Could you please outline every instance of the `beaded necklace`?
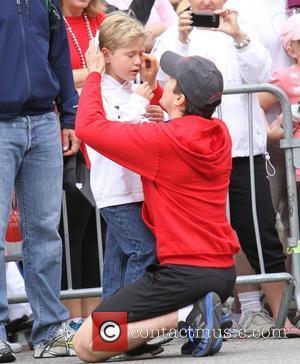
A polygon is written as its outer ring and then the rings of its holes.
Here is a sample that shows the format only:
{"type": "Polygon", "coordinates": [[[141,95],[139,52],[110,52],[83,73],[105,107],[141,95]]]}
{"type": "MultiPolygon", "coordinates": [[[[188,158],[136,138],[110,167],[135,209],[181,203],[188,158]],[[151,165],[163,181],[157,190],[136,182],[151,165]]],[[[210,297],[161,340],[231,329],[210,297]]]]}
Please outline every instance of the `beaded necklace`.
{"type": "MultiPolygon", "coordinates": [[[[81,68],[87,68],[86,62],[81,48],[77,39],[74,33],[65,16],[63,16],[64,21],[66,26],[66,28],[70,36],[72,42],[75,48],[79,55],[81,64],[81,68]]],[[[85,23],[88,35],[89,40],[93,39],[93,36],[91,28],[87,15],[84,13],[83,12],[83,16],[85,23]]]]}

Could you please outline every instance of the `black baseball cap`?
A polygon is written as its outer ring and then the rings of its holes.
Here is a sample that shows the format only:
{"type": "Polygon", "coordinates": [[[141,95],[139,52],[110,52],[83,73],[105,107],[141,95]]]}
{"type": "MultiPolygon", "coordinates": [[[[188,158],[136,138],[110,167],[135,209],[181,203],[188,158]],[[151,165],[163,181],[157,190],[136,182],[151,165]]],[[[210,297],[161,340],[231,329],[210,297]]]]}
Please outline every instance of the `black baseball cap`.
{"type": "Polygon", "coordinates": [[[200,108],[216,103],[221,103],[221,99],[223,91],[223,78],[221,73],[213,62],[205,58],[198,56],[183,57],[172,51],[165,51],[161,57],[160,66],[165,73],[176,80],[183,93],[191,103],[200,108]]]}

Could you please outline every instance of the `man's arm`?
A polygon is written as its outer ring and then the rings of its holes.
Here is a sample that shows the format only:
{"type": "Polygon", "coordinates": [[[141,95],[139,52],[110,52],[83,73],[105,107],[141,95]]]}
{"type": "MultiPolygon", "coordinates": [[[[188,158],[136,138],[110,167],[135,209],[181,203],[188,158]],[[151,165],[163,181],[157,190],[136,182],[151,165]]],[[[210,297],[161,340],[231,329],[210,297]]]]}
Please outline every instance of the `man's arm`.
{"type": "Polygon", "coordinates": [[[105,112],[103,106],[101,94],[101,75],[97,72],[92,72],[88,77],[85,85],[81,94],[76,120],[76,135],[85,143],[108,158],[121,165],[149,179],[154,180],[158,171],[160,150],[160,141],[161,129],[159,125],[155,123],[133,124],[122,123],[115,121],[110,121],[106,120],[105,112]]]}

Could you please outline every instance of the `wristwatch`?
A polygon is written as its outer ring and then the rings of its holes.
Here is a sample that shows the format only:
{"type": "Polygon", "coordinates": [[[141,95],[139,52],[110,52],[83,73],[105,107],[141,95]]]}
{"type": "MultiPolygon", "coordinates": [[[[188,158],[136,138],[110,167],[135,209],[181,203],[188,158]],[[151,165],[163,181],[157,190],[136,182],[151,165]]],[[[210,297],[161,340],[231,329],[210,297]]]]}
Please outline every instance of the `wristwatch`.
{"type": "Polygon", "coordinates": [[[236,49],[240,49],[244,48],[249,45],[249,44],[251,40],[247,34],[244,39],[240,42],[234,41],[234,45],[236,49]]]}

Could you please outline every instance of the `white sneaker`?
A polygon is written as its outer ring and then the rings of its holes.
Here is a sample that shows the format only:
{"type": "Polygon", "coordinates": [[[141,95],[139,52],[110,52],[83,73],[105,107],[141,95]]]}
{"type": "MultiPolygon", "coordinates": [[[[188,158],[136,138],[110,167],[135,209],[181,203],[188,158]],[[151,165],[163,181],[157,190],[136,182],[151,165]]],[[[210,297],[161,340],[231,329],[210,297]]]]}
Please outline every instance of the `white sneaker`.
{"type": "Polygon", "coordinates": [[[250,335],[254,335],[255,333],[255,338],[262,336],[268,332],[270,332],[271,327],[274,327],[275,323],[271,318],[266,310],[262,309],[262,310],[257,312],[253,311],[247,311],[243,314],[242,321],[239,322],[240,328],[244,334],[250,335]]]}
{"type": "Polygon", "coordinates": [[[44,358],[61,357],[76,356],[73,343],[73,338],[76,332],[76,331],[66,323],[62,323],[62,325],[57,335],[50,341],[46,343],[41,343],[37,345],[34,349],[34,358],[44,358]]]}

